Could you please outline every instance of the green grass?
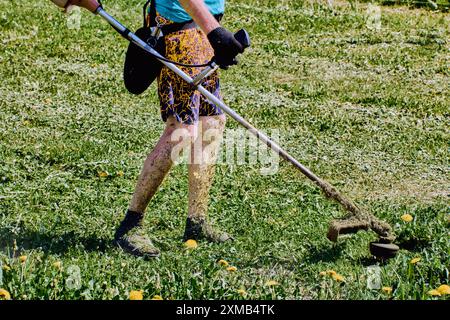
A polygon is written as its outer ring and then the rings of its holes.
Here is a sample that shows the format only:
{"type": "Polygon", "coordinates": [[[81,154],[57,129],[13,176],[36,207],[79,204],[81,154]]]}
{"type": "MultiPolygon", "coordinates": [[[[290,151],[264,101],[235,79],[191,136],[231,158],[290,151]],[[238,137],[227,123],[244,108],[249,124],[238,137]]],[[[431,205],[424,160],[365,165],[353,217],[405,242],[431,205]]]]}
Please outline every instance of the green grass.
{"type": "MultiPolygon", "coordinates": [[[[285,162],[276,175],[260,176],[260,166],[218,166],[209,213],[217,224],[235,236],[236,242],[222,245],[199,244],[198,249],[187,253],[181,241],[187,208],[187,174],[185,164],[175,167],[151,203],[146,220],[150,233],[157,238],[162,257],[149,261],[128,256],[109,244],[128,204],[143,160],[162,131],[155,86],[138,98],[127,93],[120,78],[126,43],[99,18],[83,11],[81,31],[67,29],[65,17],[48,1],[0,0],[1,47],[0,53],[0,260],[4,267],[1,287],[9,291],[13,299],[126,299],[130,290],[143,289],[145,299],[157,294],[166,299],[240,299],[237,289],[246,289],[248,299],[436,299],[426,294],[429,290],[449,282],[448,161],[449,122],[448,13],[402,6],[381,6],[381,31],[367,28],[366,3],[336,2],[333,10],[316,3],[315,8],[296,0],[284,1],[230,0],[224,24],[232,31],[245,26],[253,38],[253,47],[242,57],[240,66],[222,73],[225,102],[262,130],[277,129],[281,131],[280,143],[298,159],[357,202],[393,225],[402,249],[396,258],[380,265],[382,285],[394,288],[391,295],[367,288],[367,267],[378,263],[368,254],[368,243],[377,237],[372,233],[359,233],[332,245],[325,237],[329,220],[344,215],[337,205],[325,200],[320,191],[285,162]],[[66,284],[72,264],[81,268],[81,289],[71,290],[66,284]],[[345,283],[338,283],[318,272],[332,269],[345,277],[345,283]],[[223,258],[238,269],[232,274],[215,262],[223,258]],[[406,224],[399,217],[408,212],[415,220],[406,224]],[[278,286],[265,286],[268,279],[280,282],[278,286]],[[422,259],[417,265],[409,264],[414,256],[422,259]],[[20,254],[29,257],[23,264],[18,260],[20,254]],[[63,262],[60,270],[52,266],[55,261],[63,262]],[[109,172],[108,178],[100,178],[98,172],[109,172]]],[[[106,9],[131,28],[139,27],[141,0],[104,1],[106,9]]],[[[227,128],[239,127],[229,120],[227,128]]]]}

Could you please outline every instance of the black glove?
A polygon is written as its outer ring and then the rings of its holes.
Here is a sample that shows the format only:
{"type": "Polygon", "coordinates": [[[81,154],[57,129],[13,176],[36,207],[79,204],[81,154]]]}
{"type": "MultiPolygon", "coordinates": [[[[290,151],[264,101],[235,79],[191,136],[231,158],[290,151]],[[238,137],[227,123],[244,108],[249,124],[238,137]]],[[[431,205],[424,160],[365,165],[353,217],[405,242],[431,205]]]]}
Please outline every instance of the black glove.
{"type": "Polygon", "coordinates": [[[211,45],[214,50],[215,55],[213,59],[222,69],[228,69],[228,67],[232,65],[236,65],[238,62],[236,58],[237,55],[244,52],[244,48],[235,38],[233,34],[229,31],[222,27],[218,27],[212,31],[207,35],[209,41],[211,45]]]}

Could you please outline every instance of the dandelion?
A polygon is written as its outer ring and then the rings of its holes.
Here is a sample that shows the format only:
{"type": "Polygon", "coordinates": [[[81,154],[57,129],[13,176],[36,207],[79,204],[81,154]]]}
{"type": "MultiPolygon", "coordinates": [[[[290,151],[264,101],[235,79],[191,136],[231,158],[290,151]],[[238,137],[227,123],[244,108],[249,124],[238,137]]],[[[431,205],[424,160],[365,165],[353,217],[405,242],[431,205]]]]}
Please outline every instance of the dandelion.
{"type": "Polygon", "coordinates": [[[118,171],[117,174],[117,176],[122,177],[124,176],[124,172],[122,171],[118,171]]]}
{"type": "Polygon", "coordinates": [[[57,269],[61,269],[62,265],[62,262],[61,261],[57,261],[52,264],[54,268],[55,267],[57,269]]]}
{"type": "Polygon", "coordinates": [[[266,286],[275,286],[279,285],[279,282],[278,282],[274,280],[270,280],[266,282],[266,286]]]}
{"type": "Polygon", "coordinates": [[[198,246],[197,242],[195,240],[191,239],[190,239],[185,242],[185,245],[188,250],[189,249],[196,249],[198,246]]]}
{"type": "Polygon", "coordinates": [[[109,177],[107,176],[109,175],[108,172],[102,171],[100,172],[98,172],[98,176],[101,178],[109,177]]]}
{"type": "Polygon", "coordinates": [[[27,256],[25,255],[23,255],[19,257],[19,261],[22,263],[25,263],[27,260],[27,256]]]}
{"type": "Polygon", "coordinates": [[[243,289],[238,289],[237,292],[240,296],[244,296],[248,293],[243,289]]]}
{"type": "Polygon", "coordinates": [[[344,282],[345,280],[345,278],[341,275],[337,274],[333,274],[332,276],[333,280],[337,281],[338,282],[344,282]]]}
{"type": "Polygon", "coordinates": [[[3,271],[7,272],[11,270],[11,268],[7,265],[5,265],[2,267],[3,271]]]}
{"type": "Polygon", "coordinates": [[[152,299],[150,300],[163,300],[163,298],[159,295],[154,295],[152,299]]]}
{"type": "Polygon", "coordinates": [[[332,270],[325,270],[327,271],[323,271],[319,272],[319,275],[322,276],[330,276],[337,281],[343,281],[343,277],[339,275],[336,271],[332,270]]]}
{"type": "Polygon", "coordinates": [[[418,263],[421,259],[420,257],[416,257],[414,258],[410,261],[411,265],[412,263],[413,265],[418,263]]]}
{"type": "Polygon", "coordinates": [[[7,290],[3,289],[0,288],[0,300],[11,300],[11,298],[10,294],[7,290]]]}
{"type": "Polygon", "coordinates": [[[405,222],[410,222],[414,219],[413,218],[410,214],[405,214],[401,216],[401,219],[405,222]]]}
{"type": "Polygon", "coordinates": [[[391,288],[393,287],[382,287],[382,291],[387,294],[391,294],[393,289],[391,288]]]}
{"type": "Polygon", "coordinates": [[[130,290],[129,296],[129,300],[143,300],[143,290],[132,290],[131,292],[130,290]]]}
{"type": "Polygon", "coordinates": [[[54,278],[50,284],[51,287],[57,287],[59,282],[58,279],[54,278]]]}
{"type": "Polygon", "coordinates": [[[26,121],[23,121],[23,125],[27,126],[31,124],[32,123],[28,120],[24,120],[26,121]]]}
{"type": "Polygon", "coordinates": [[[234,272],[238,270],[237,269],[235,266],[230,266],[225,269],[230,272],[234,272]]]}
{"type": "Polygon", "coordinates": [[[441,294],[438,290],[434,289],[429,291],[428,290],[428,295],[435,296],[441,296],[441,294]]]}
{"type": "Polygon", "coordinates": [[[226,267],[230,264],[225,260],[222,259],[217,262],[217,263],[222,266],[226,267]]]}
{"type": "Polygon", "coordinates": [[[441,295],[446,295],[450,294],[450,286],[445,284],[444,284],[440,286],[436,289],[441,295]]]}

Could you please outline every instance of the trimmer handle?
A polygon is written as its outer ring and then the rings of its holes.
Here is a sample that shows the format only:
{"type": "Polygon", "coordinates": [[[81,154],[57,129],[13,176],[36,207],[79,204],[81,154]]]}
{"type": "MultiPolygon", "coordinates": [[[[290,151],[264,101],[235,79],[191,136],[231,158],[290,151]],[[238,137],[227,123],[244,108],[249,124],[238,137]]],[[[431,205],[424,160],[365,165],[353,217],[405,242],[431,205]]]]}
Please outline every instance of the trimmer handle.
{"type": "Polygon", "coordinates": [[[235,33],[234,36],[237,41],[242,45],[243,49],[250,47],[251,43],[249,34],[248,33],[245,29],[241,29],[235,33]]]}

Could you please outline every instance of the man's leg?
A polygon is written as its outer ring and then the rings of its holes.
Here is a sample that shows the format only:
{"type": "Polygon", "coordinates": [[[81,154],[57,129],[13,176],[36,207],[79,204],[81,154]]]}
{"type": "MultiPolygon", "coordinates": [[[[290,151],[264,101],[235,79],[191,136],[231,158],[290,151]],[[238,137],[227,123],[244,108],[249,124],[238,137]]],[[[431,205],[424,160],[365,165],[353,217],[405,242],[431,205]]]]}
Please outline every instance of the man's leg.
{"type": "Polygon", "coordinates": [[[173,150],[175,146],[182,147],[182,143],[188,145],[195,136],[197,127],[194,125],[185,125],[178,122],[173,117],[169,117],[166,122],[166,127],[156,146],[146,159],[142,170],[138,179],[133,197],[126,215],[116,232],[115,237],[115,242],[125,250],[140,256],[156,256],[160,253],[153,245],[142,227],[143,223],[144,214],[149,202],[157,190],[172,166],[173,162],[178,159],[173,159],[173,150]],[[177,135],[182,141],[172,139],[175,131],[177,135]]]}
{"type": "MultiPolygon", "coordinates": [[[[185,132],[186,136],[184,138],[188,139],[190,135],[194,135],[195,126],[191,125],[185,125],[178,122],[173,117],[169,117],[166,123],[166,127],[155,148],[148,156],[144,163],[144,165],[139,177],[137,183],[130,205],[129,210],[136,212],[145,212],[149,202],[161,184],[176,159],[172,159],[172,151],[175,145],[179,146],[180,142],[178,140],[174,142],[172,136],[175,131],[182,133],[185,132]]],[[[181,134],[177,133],[177,137],[181,134]]]]}
{"type": "Polygon", "coordinates": [[[191,161],[188,165],[189,177],[189,200],[188,217],[184,236],[184,240],[205,238],[209,241],[216,242],[222,242],[232,238],[228,234],[215,230],[212,227],[207,221],[207,214],[210,188],[213,180],[219,147],[222,139],[225,122],[225,115],[221,115],[200,117],[199,133],[191,148],[191,161]]]}

